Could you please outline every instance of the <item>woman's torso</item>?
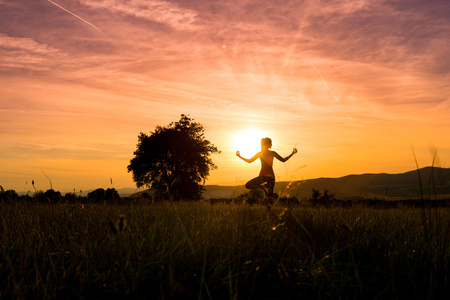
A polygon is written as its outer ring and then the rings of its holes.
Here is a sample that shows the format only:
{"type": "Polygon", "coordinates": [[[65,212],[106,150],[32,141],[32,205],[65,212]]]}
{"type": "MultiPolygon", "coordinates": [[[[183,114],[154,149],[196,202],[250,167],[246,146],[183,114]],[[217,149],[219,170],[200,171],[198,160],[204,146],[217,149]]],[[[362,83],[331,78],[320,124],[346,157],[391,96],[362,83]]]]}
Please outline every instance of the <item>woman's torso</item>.
{"type": "Polygon", "coordinates": [[[275,177],[273,170],[273,164],[274,152],[269,150],[265,150],[267,151],[261,151],[260,154],[261,166],[261,170],[259,175],[262,176],[275,177]]]}

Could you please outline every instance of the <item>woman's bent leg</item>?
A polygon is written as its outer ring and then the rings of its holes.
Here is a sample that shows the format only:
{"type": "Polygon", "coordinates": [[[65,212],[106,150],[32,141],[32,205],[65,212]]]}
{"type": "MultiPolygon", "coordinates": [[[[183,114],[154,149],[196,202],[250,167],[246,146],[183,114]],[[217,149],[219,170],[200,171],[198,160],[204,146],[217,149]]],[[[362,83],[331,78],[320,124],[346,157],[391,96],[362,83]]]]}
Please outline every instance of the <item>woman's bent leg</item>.
{"type": "Polygon", "coordinates": [[[256,189],[260,188],[264,190],[267,195],[268,196],[272,196],[275,183],[275,178],[271,177],[263,176],[259,176],[255,178],[254,178],[246,183],[245,187],[248,189],[256,189]]]}
{"type": "Polygon", "coordinates": [[[261,188],[261,184],[265,183],[264,182],[261,177],[258,176],[258,177],[252,179],[245,184],[245,187],[248,189],[254,189],[261,188]]]}

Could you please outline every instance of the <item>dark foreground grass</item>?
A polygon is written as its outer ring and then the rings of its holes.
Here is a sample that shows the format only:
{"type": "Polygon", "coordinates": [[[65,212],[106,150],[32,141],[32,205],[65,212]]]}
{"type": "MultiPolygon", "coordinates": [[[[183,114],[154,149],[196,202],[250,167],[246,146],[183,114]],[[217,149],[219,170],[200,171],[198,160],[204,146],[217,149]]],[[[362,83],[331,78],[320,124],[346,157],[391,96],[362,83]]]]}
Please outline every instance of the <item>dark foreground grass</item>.
{"type": "Polygon", "coordinates": [[[124,205],[35,204],[33,203],[0,204],[0,298],[5,299],[275,299],[435,299],[449,296],[450,256],[449,209],[440,209],[425,215],[422,210],[410,208],[385,210],[366,208],[338,208],[320,209],[275,207],[270,211],[261,206],[192,203],[124,205]]]}

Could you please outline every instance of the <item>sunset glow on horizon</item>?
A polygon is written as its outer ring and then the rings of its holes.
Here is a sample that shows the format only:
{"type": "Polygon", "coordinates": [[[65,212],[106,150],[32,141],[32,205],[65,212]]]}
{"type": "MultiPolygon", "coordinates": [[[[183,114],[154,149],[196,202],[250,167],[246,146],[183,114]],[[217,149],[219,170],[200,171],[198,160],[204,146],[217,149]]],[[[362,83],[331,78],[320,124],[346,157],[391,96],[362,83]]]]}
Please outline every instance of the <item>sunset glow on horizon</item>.
{"type": "Polygon", "coordinates": [[[237,185],[258,175],[260,163],[247,164],[235,156],[237,149],[247,158],[260,149],[259,139],[268,136],[274,141],[272,149],[285,157],[297,146],[298,154],[284,164],[275,162],[274,169],[278,181],[341,176],[366,173],[402,173],[416,168],[412,148],[420,167],[430,166],[437,148],[436,166],[448,167],[450,155],[450,3],[446,0],[418,1],[414,0],[382,1],[354,0],[322,1],[243,1],[81,0],[0,0],[0,186],[18,191],[34,191],[30,182],[34,180],[36,189],[47,190],[52,185],[55,190],[69,192],[99,188],[131,188],[135,186],[126,168],[135,151],[139,132],[153,132],[156,126],[167,126],[185,114],[205,127],[205,137],[223,153],[211,156],[218,169],[211,172],[206,184],[237,185]]]}

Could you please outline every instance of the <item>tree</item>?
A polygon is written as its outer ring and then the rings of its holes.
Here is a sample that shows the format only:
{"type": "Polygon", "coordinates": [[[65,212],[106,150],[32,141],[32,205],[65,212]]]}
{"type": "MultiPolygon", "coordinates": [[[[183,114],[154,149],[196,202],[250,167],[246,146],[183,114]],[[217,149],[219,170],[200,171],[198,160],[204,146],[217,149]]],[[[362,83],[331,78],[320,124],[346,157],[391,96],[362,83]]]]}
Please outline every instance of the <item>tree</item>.
{"type": "Polygon", "coordinates": [[[171,199],[187,199],[196,200],[200,198],[203,188],[200,183],[205,181],[211,169],[218,169],[210,157],[213,153],[221,153],[211,142],[205,139],[203,126],[199,123],[195,122],[182,113],[180,120],[165,127],[157,126],[154,132],[148,135],[141,132],[138,138],[137,148],[132,159],[128,167],[128,172],[132,172],[134,181],[138,187],[146,186],[154,190],[156,198],[171,199]]]}

